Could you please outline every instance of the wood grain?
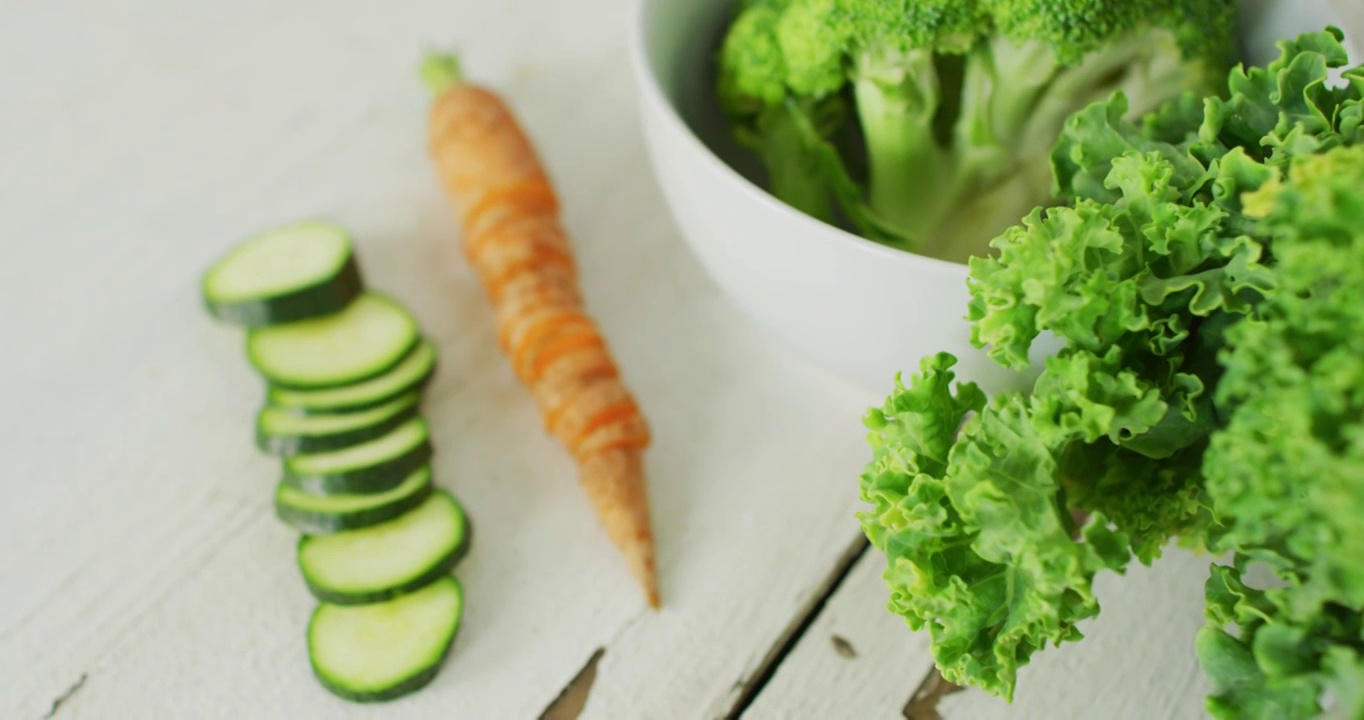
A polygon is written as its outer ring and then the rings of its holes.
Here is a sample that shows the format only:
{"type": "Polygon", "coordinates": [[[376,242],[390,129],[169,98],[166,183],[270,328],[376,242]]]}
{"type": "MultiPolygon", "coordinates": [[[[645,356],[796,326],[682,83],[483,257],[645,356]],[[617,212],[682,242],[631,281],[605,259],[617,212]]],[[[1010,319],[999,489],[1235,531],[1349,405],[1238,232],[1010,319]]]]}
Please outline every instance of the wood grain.
{"type": "MultiPolygon", "coordinates": [[[[1203,586],[1212,558],[1172,548],[1151,569],[1138,565],[1123,576],[1100,574],[1095,586],[1103,609],[1099,618],[1083,625],[1084,641],[1045,650],[1020,672],[1019,688],[1012,706],[971,688],[942,696],[936,706],[944,720],[1009,720],[1019,718],[1103,718],[1128,719],[1202,717],[1203,698],[1210,689],[1193,656],[1193,635],[1203,623],[1203,586]]],[[[909,631],[901,619],[885,611],[884,556],[873,551],[865,555],[744,718],[845,717],[898,718],[932,664],[926,633],[909,631]],[[846,658],[830,644],[833,637],[845,638],[856,651],[856,658],[846,658]],[[836,714],[855,707],[856,715],[836,714]]]]}
{"type": "Polygon", "coordinates": [[[889,592],[881,576],[885,566],[885,556],[872,548],[865,553],[771,681],[744,716],[743,720],[762,720],[800,717],[823,718],[846,717],[874,718],[897,718],[908,700],[933,666],[926,634],[910,632],[902,619],[885,610],[889,592]]]}
{"type": "MultiPolygon", "coordinates": [[[[60,717],[417,717],[536,718],[600,647],[604,649],[582,718],[710,718],[728,712],[775,644],[815,597],[856,531],[856,477],[867,455],[857,418],[873,400],[787,355],[723,299],[682,245],[645,163],[623,43],[628,0],[477,2],[473,0],[174,2],[170,0],[0,2],[0,315],[7,335],[0,361],[0,579],[0,718],[60,717]],[[442,354],[427,406],[436,444],[436,480],[460,496],[477,526],[474,549],[458,573],[468,592],[466,623],[444,673],[422,693],[385,707],[352,706],[329,696],[309,677],[302,627],[313,605],[293,566],[293,533],[272,518],[268,500],[279,468],[253,450],[250,424],[262,391],[243,360],[240,334],[210,323],[198,305],[198,274],[236,238],[286,219],[329,215],[354,229],[368,280],[412,307],[442,354]],[[425,93],[414,72],[425,45],[459,47],[469,72],[506,91],[558,181],[586,295],[658,438],[648,468],[666,609],[647,612],[576,485],[571,462],[542,430],[535,407],[498,350],[490,310],[459,252],[454,222],[424,153],[425,93]]],[[[1205,561],[1178,556],[1102,586],[1106,609],[1085,643],[1038,658],[1013,709],[968,692],[942,700],[946,718],[1196,716],[1204,689],[1188,651],[1205,561]]],[[[865,555],[751,705],[749,717],[896,717],[926,669],[923,641],[886,612],[877,555],[865,555]]]]}

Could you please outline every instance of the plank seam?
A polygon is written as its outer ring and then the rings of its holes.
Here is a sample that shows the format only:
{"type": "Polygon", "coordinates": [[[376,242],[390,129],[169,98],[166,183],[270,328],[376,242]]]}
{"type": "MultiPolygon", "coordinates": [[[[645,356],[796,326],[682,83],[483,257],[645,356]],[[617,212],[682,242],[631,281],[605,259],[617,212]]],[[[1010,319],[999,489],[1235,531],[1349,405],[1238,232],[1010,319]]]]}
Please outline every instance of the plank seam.
{"type": "Polygon", "coordinates": [[[598,647],[579,671],[539,716],[539,720],[577,720],[585,706],[597,674],[597,665],[605,653],[605,647],[598,647]]]}
{"type": "Polygon", "coordinates": [[[61,707],[84,686],[89,677],[88,673],[82,673],[77,680],[62,693],[52,701],[50,708],[47,713],[43,716],[44,720],[49,720],[54,717],[61,707]]]}
{"type": "Polygon", "coordinates": [[[965,689],[946,680],[935,666],[929,669],[914,692],[903,707],[902,714],[906,720],[943,720],[938,708],[940,701],[946,696],[965,689]]]}
{"type": "Polygon", "coordinates": [[[843,553],[836,564],[812,596],[778,637],[750,677],[741,683],[738,696],[728,712],[720,716],[725,720],[736,720],[748,709],[761,693],[786,658],[793,650],[849,575],[855,564],[867,551],[869,544],[865,536],[859,534],[843,553]]]}

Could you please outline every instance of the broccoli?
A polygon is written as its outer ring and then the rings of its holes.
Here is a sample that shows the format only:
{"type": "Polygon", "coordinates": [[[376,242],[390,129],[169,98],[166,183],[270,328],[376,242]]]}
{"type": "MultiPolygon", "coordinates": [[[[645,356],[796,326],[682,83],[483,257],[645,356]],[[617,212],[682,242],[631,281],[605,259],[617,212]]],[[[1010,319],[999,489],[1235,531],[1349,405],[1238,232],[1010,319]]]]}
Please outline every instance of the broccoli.
{"type": "Polygon", "coordinates": [[[828,173],[822,168],[817,145],[805,139],[803,133],[807,128],[823,140],[846,122],[846,105],[838,95],[795,97],[788,94],[785,83],[787,70],[777,37],[777,25],[790,0],[751,0],[730,27],[721,51],[727,71],[720,77],[719,99],[731,117],[744,119],[736,127],[736,140],[757,154],[767,169],[770,190],[790,206],[828,223],[835,219],[833,198],[827,183],[820,179],[828,173]]]}
{"type": "Polygon", "coordinates": [[[756,151],[767,168],[769,188],[779,199],[824,221],[839,222],[839,215],[863,235],[913,251],[957,261],[987,252],[988,241],[1049,198],[1052,180],[1048,156],[1067,116],[1120,90],[1129,99],[1129,117],[1139,116],[1184,93],[1215,94],[1235,58],[1235,0],[746,0],[732,21],[719,52],[719,96],[741,142],[756,151]]]}

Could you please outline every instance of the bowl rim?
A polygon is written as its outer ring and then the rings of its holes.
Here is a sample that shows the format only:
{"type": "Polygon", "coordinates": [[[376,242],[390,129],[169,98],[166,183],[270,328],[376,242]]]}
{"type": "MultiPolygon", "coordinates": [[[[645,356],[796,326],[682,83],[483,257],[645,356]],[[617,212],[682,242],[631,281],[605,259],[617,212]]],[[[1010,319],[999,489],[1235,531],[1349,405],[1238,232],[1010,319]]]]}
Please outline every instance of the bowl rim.
{"type": "Polygon", "coordinates": [[[919,271],[964,278],[970,273],[968,264],[954,262],[887,246],[814,218],[781,201],[769,192],[738,172],[715,153],[682,117],[674,103],[665,92],[650,60],[646,43],[646,7],[661,0],[632,0],[628,17],[627,46],[636,86],[648,104],[661,109],[662,121],[708,166],[725,178],[751,201],[782,217],[788,222],[804,224],[819,232],[805,233],[822,245],[832,248],[844,248],[876,260],[900,263],[919,271]]]}

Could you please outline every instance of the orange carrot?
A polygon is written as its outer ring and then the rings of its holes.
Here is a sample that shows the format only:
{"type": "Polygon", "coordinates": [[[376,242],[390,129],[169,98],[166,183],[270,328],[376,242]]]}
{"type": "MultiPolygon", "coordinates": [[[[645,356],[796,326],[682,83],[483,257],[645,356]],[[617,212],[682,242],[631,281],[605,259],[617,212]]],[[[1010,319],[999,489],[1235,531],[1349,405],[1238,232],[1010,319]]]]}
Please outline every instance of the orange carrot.
{"type": "Polygon", "coordinates": [[[532,383],[538,380],[549,366],[560,359],[576,351],[589,349],[605,351],[604,341],[596,332],[585,333],[564,333],[546,341],[525,372],[525,380],[532,383]]]}
{"type": "Polygon", "coordinates": [[[435,97],[429,119],[429,150],[443,186],[459,218],[465,257],[482,281],[497,319],[499,345],[537,402],[547,432],[556,437],[577,462],[580,481],[610,539],[618,547],[652,607],[659,607],[654,551],[643,469],[643,454],[652,437],[633,394],[627,388],[601,334],[583,304],[572,249],[559,218],[559,202],[551,182],[515,115],[494,91],[465,82],[454,57],[433,54],[422,66],[422,76],[435,97]]]}

